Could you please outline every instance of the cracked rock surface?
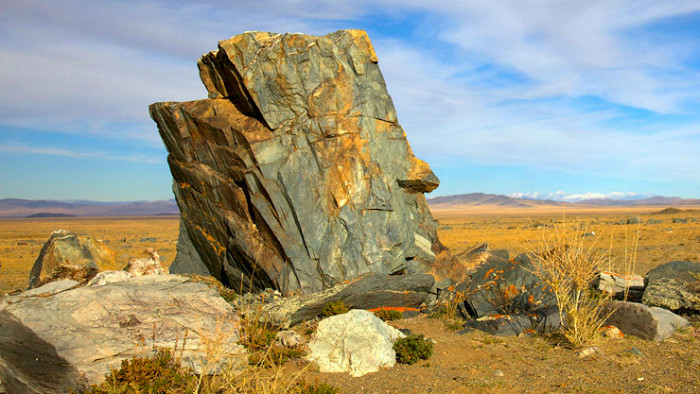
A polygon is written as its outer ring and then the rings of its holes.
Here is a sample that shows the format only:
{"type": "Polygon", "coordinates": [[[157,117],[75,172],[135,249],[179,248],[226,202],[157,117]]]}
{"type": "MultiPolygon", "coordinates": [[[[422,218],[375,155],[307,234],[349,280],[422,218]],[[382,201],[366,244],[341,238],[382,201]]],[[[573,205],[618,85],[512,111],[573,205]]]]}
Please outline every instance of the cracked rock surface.
{"type": "Polygon", "coordinates": [[[203,56],[198,63],[201,78],[208,91],[208,99],[180,103],[170,102],[151,104],[150,111],[169,153],[168,160],[174,180],[173,188],[181,213],[182,223],[177,255],[170,272],[209,272],[231,288],[252,291],[275,287],[285,294],[315,292],[371,272],[389,274],[426,271],[435,261],[437,253],[443,248],[436,235],[437,223],[430,213],[423,193],[433,191],[440,182],[427,164],[414,156],[388,93],[371,42],[364,31],[346,29],[324,36],[248,32],[220,42],[218,49],[203,56]]]}

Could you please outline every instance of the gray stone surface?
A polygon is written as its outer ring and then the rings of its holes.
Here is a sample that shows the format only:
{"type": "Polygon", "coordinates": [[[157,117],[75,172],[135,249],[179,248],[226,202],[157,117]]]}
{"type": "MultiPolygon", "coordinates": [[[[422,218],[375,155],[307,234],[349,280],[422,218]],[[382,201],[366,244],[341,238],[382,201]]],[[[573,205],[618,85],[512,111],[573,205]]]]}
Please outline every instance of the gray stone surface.
{"type": "Polygon", "coordinates": [[[383,367],[393,367],[396,363],[396,354],[393,348],[393,341],[404,336],[400,331],[388,325],[372,313],[364,310],[352,310],[347,313],[326,318],[320,322],[308,346],[310,351],[307,359],[314,362],[318,365],[321,372],[347,372],[354,377],[377,371],[383,367]]]}
{"type": "Polygon", "coordinates": [[[668,310],[657,307],[650,307],[640,303],[616,301],[610,305],[609,310],[614,311],[608,319],[606,323],[616,326],[620,331],[626,335],[632,335],[647,340],[651,340],[659,342],[668,338],[679,329],[689,325],[688,320],[668,310]]]}
{"type": "Polygon", "coordinates": [[[55,347],[40,338],[13,316],[6,311],[0,311],[0,393],[51,393],[75,392],[87,388],[87,381],[64,359],[57,354],[55,347]]]}
{"type": "Polygon", "coordinates": [[[674,261],[659,266],[648,272],[645,279],[646,287],[642,300],[643,303],[650,306],[656,306],[675,311],[700,311],[700,280],[692,275],[700,276],[700,263],[689,261],[674,261]]]}
{"type": "Polygon", "coordinates": [[[417,308],[426,300],[435,280],[430,274],[415,274],[390,276],[379,274],[369,274],[365,276],[314,294],[289,297],[264,305],[263,310],[270,322],[280,327],[285,328],[322,316],[324,308],[329,302],[342,301],[348,308],[365,309],[372,309],[380,307],[406,307],[417,308]]]}
{"type": "Polygon", "coordinates": [[[211,276],[210,272],[198,253],[195,249],[182,219],[181,218],[179,226],[179,236],[177,242],[177,253],[175,258],[168,271],[172,274],[192,274],[204,276],[211,276]]]}
{"type": "MultiPolygon", "coordinates": [[[[169,153],[168,161],[175,182],[174,191],[190,243],[177,250],[195,250],[210,273],[229,287],[255,291],[271,286],[285,293],[318,291],[370,272],[387,274],[429,269],[442,247],[436,236],[437,224],[428,209],[423,193],[433,191],[440,183],[427,164],[413,156],[387,90],[371,42],[364,31],[344,30],[321,37],[304,35],[248,32],[220,42],[218,50],[203,56],[198,65],[210,99],[181,103],[156,103],[149,108],[169,153]]],[[[174,270],[187,270],[179,260],[174,270]]]]}
{"type": "Polygon", "coordinates": [[[637,302],[641,301],[645,288],[643,276],[633,274],[629,275],[622,274],[606,271],[600,272],[595,280],[595,288],[599,291],[608,293],[615,299],[623,300],[626,296],[628,301],[632,301],[637,302]]]}
{"type": "MultiPolygon", "coordinates": [[[[205,283],[192,281],[187,278],[173,275],[147,275],[105,285],[79,287],[48,296],[6,296],[0,303],[0,310],[3,314],[2,324],[21,324],[41,341],[53,347],[56,355],[85,377],[89,383],[99,383],[111,368],[118,368],[123,359],[153,355],[154,347],[174,350],[177,343],[177,356],[182,352],[182,363],[204,373],[212,373],[220,367],[220,363],[206,364],[207,342],[215,347],[225,360],[243,364],[247,363],[244,348],[236,343],[238,339],[236,330],[239,318],[233,308],[205,283]],[[217,337],[222,339],[218,342],[210,342],[217,337]]],[[[47,348],[32,349],[30,345],[26,351],[45,352],[47,348]]]]}

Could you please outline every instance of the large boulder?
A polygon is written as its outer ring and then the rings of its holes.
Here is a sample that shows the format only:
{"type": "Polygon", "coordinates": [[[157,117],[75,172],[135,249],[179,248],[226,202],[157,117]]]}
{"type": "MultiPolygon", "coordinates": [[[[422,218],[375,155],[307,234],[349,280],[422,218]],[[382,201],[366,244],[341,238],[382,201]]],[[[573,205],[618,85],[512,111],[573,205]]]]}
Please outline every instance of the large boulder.
{"type": "MultiPolygon", "coordinates": [[[[224,361],[246,365],[245,351],[238,343],[237,329],[239,318],[232,306],[223,300],[218,292],[205,283],[174,275],[150,275],[135,277],[128,275],[119,281],[110,283],[97,282],[75,288],[75,282],[65,281],[47,284],[50,289],[43,291],[43,286],[16,296],[7,296],[0,300],[0,325],[11,328],[18,333],[1,340],[11,344],[25,337],[31,339],[25,346],[26,354],[45,354],[50,355],[36,366],[24,364],[21,358],[12,358],[12,349],[0,350],[0,363],[11,364],[3,369],[20,381],[27,374],[27,368],[38,369],[44,366],[49,374],[58,367],[50,364],[55,360],[64,360],[66,376],[73,376],[73,370],[85,379],[62,382],[61,387],[72,385],[76,388],[83,383],[100,383],[111,368],[118,368],[123,359],[151,356],[156,348],[173,350],[186,366],[193,368],[198,373],[216,373],[224,361]]],[[[41,388],[43,383],[39,381],[34,385],[41,388]]]]}
{"type": "Polygon", "coordinates": [[[400,331],[386,324],[371,312],[363,310],[352,310],[344,314],[333,316],[321,321],[308,345],[310,352],[307,359],[318,364],[320,372],[347,372],[354,377],[378,371],[380,367],[393,367],[396,363],[396,354],[393,348],[393,341],[404,336],[400,331]]]}
{"type": "Polygon", "coordinates": [[[53,232],[49,239],[44,245],[30,272],[28,284],[28,290],[58,279],[67,279],[88,280],[101,270],[116,269],[116,254],[103,242],[90,237],[78,237],[75,233],[65,230],[58,230],[53,232]]]}
{"type": "Polygon", "coordinates": [[[175,270],[201,269],[198,258],[185,253],[195,251],[208,272],[230,287],[254,291],[273,286],[286,294],[301,291],[309,294],[370,272],[387,274],[428,270],[442,247],[436,235],[437,223],[430,213],[423,194],[437,188],[439,181],[428,165],[413,155],[388,93],[371,42],[364,31],[344,30],[324,36],[248,32],[220,42],[218,49],[203,56],[198,63],[201,78],[208,91],[210,99],[180,103],[168,102],[152,104],[149,111],[169,152],[168,161],[174,180],[174,191],[186,233],[178,241],[193,244],[179,246],[175,270]]]}
{"type": "Polygon", "coordinates": [[[684,318],[675,314],[669,310],[657,307],[650,307],[643,304],[633,302],[613,301],[606,309],[603,313],[605,315],[610,314],[607,320],[607,323],[616,327],[623,333],[627,335],[632,335],[647,340],[651,340],[659,342],[665,340],[681,328],[688,326],[690,323],[684,318]]]}
{"type": "Polygon", "coordinates": [[[700,263],[689,261],[674,261],[659,266],[649,271],[645,277],[646,286],[642,300],[643,303],[650,306],[657,306],[674,311],[687,312],[700,311],[700,263]]]}

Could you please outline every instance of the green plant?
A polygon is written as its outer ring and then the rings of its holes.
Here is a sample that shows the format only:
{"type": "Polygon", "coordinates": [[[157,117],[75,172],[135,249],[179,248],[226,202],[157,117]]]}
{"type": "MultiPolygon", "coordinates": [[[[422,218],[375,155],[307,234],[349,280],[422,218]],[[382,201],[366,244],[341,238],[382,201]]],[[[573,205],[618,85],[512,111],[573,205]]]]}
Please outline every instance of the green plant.
{"type": "Polygon", "coordinates": [[[245,346],[250,351],[266,350],[273,342],[279,330],[271,324],[264,314],[261,305],[254,309],[250,307],[243,311],[240,323],[239,332],[239,343],[245,346]]]}
{"type": "Polygon", "coordinates": [[[94,385],[86,392],[95,394],[108,393],[142,392],[149,393],[170,393],[191,392],[195,390],[197,385],[197,377],[192,371],[181,366],[180,362],[167,350],[160,349],[153,357],[136,358],[122,361],[120,369],[112,371],[101,385],[94,385]]]}
{"type": "Polygon", "coordinates": [[[342,300],[338,300],[336,301],[332,301],[325,305],[322,312],[325,317],[328,317],[341,314],[347,313],[348,309],[342,300]]]}
{"type": "Polygon", "coordinates": [[[457,320],[447,323],[446,327],[448,330],[455,331],[462,330],[460,329],[464,328],[464,321],[460,320],[457,320]]]}
{"type": "Polygon", "coordinates": [[[299,349],[292,349],[273,344],[264,351],[257,351],[249,353],[248,360],[249,365],[266,366],[282,365],[291,360],[301,358],[305,353],[299,349]]]}
{"type": "Polygon", "coordinates": [[[403,318],[403,314],[402,312],[397,310],[381,308],[376,310],[373,313],[379,318],[384,321],[386,321],[399,320],[403,318]]]}
{"type": "Polygon", "coordinates": [[[411,334],[403,338],[399,338],[394,342],[393,347],[396,353],[396,359],[398,363],[405,364],[413,364],[421,359],[426,360],[432,355],[433,347],[433,343],[422,334],[411,334]]]}

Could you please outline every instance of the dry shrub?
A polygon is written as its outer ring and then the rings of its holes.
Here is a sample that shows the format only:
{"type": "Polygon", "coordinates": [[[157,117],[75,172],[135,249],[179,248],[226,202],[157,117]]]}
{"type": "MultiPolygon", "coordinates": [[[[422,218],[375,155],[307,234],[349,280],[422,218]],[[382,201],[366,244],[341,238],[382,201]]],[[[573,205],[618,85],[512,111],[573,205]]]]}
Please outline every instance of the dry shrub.
{"type": "Polygon", "coordinates": [[[595,247],[598,239],[593,240],[589,246],[585,244],[586,238],[581,236],[581,223],[577,221],[568,224],[565,220],[563,224],[544,229],[538,244],[534,245],[530,243],[530,253],[532,257],[533,271],[549,288],[553,292],[558,304],[563,336],[570,346],[577,348],[589,346],[599,338],[599,334],[611,312],[603,313],[610,300],[609,295],[593,293],[590,286],[597,273],[610,266],[610,257],[596,251],[595,247]]]}

